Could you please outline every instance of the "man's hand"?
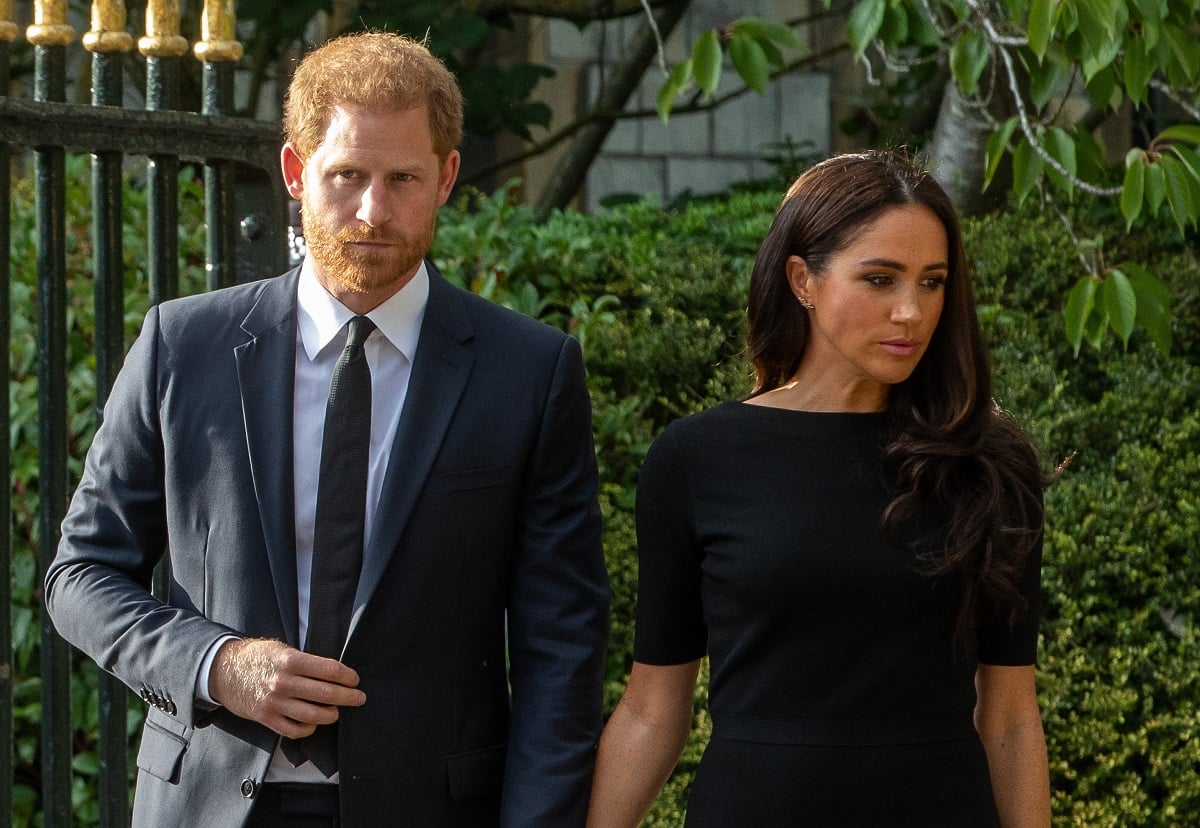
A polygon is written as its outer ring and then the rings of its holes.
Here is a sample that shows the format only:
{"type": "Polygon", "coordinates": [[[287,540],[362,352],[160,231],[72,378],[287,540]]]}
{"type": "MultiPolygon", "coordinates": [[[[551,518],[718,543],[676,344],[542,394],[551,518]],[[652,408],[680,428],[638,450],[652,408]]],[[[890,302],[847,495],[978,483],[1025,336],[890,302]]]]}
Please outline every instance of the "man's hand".
{"type": "Polygon", "coordinates": [[[317,726],[335,722],[339,706],[361,706],[366,700],[365,694],[357,688],[359,677],[354,670],[335,660],[299,651],[277,640],[263,639],[230,640],[220,647],[213,661],[209,679],[210,696],[237,716],[259,722],[282,736],[297,739],[310,735],[317,726]]]}

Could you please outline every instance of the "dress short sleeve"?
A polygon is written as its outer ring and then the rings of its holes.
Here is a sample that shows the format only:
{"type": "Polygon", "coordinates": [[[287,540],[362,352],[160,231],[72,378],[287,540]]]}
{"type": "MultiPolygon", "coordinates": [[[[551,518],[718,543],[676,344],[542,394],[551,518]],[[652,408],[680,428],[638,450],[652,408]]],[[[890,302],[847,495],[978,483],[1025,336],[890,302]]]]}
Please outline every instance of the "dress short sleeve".
{"type": "Polygon", "coordinates": [[[979,631],[979,663],[1001,666],[1023,666],[1036,664],[1040,606],[1042,548],[1043,534],[1039,531],[1037,541],[1031,549],[1024,563],[1021,584],[1021,593],[1025,603],[1024,610],[1013,624],[1007,623],[1007,618],[1002,618],[981,627],[979,631]]]}
{"type": "Polygon", "coordinates": [[[634,659],[639,662],[656,665],[682,664],[699,659],[705,654],[707,638],[701,599],[701,556],[695,533],[694,506],[684,464],[673,429],[669,427],[651,446],[642,468],[637,489],[636,511],[639,569],[634,659]]]}

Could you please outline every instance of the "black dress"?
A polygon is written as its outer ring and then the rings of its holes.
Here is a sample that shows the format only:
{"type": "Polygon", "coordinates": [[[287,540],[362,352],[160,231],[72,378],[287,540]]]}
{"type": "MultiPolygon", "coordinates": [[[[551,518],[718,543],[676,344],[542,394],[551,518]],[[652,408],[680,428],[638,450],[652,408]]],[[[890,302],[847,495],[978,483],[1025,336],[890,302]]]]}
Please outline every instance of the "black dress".
{"type": "Polygon", "coordinates": [[[652,446],[642,471],[636,508],[640,563],[635,659],[646,664],[680,664],[710,655],[709,704],[714,731],[693,783],[687,826],[905,826],[969,828],[998,825],[985,754],[973,724],[976,664],[1025,665],[1035,663],[1041,546],[1029,557],[1023,587],[1029,609],[1013,628],[1006,623],[980,630],[967,647],[954,641],[955,592],[951,585],[916,572],[920,547],[890,541],[881,526],[882,511],[892,496],[880,453],[887,440],[886,414],[813,413],[729,403],[672,424],[652,446]]]}

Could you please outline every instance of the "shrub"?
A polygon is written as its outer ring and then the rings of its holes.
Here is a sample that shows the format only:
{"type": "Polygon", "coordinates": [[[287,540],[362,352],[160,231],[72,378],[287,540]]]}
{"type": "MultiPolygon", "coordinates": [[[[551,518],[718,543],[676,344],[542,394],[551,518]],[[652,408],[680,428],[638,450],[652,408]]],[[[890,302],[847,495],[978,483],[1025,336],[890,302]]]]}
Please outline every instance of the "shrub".
{"type": "MultiPolygon", "coordinates": [[[[32,178],[14,183],[11,225],[10,444],[12,462],[13,598],[14,790],[13,825],[41,824],[41,736],[40,622],[41,573],[38,564],[38,447],[36,291],[37,230],[32,178]]],[[[83,156],[68,156],[66,179],[67,273],[67,389],[71,474],[77,477],[95,426],[95,355],[88,164],[83,156]]],[[[85,826],[99,822],[99,808],[94,789],[99,766],[97,752],[99,697],[96,666],[76,652],[72,658],[73,800],[76,821],[85,826]]],[[[147,222],[146,192],[142,187],[130,186],[124,192],[126,333],[131,339],[148,308],[148,273],[144,235],[147,222]]],[[[199,185],[186,171],[180,179],[181,223],[179,234],[181,292],[192,293],[204,288],[203,194],[199,185]]],[[[140,702],[129,705],[128,730],[131,739],[139,733],[144,710],[140,702]]],[[[130,741],[129,770],[132,782],[137,743],[130,741]]]]}
{"type": "MultiPolygon", "coordinates": [[[[1061,309],[1064,295],[1078,277],[1077,251],[1056,217],[1015,209],[965,223],[982,320],[992,349],[997,399],[1026,423],[1045,452],[1048,467],[1071,455],[1073,460],[1047,497],[1043,635],[1039,676],[1051,766],[1056,825],[1174,826],[1200,810],[1197,752],[1190,735],[1197,729],[1198,674],[1195,623],[1200,498],[1196,493],[1200,384],[1190,359],[1198,344],[1195,307],[1200,296],[1200,269],[1182,239],[1167,228],[1128,251],[1169,280],[1177,294],[1176,355],[1165,360],[1136,335],[1127,352],[1114,341],[1103,351],[1074,355],[1064,336],[1061,309]]],[[[649,440],[672,418],[748,392],[751,375],[743,351],[745,295],[752,256],[776,206],[776,196],[745,195],[664,211],[646,201],[593,216],[589,225],[600,240],[574,268],[590,295],[616,295],[609,322],[589,335],[587,353],[605,490],[606,544],[615,597],[606,704],[615,704],[631,662],[636,580],[636,546],[631,512],[636,471],[649,440]]],[[[675,773],[646,820],[651,827],[680,825],[690,779],[709,733],[703,681],[697,691],[695,729],[675,773]]],[[[541,232],[553,237],[560,221],[577,233],[578,215],[553,216],[541,232]]],[[[1119,234],[1120,221],[1087,215],[1104,233],[1119,234]]],[[[538,278],[516,266],[511,279],[538,278]]]]}
{"type": "MultiPolygon", "coordinates": [[[[1116,343],[1075,357],[1063,334],[1062,299],[1079,274],[1075,248],[1056,218],[1017,208],[965,223],[967,249],[973,261],[981,319],[991,346],[997,399],[1026,423],[1045,452],[1047,467],[1072,455],[1074,459],[1048,493],[1039,682],[1050,759],[1055,823],[1064,826],[1163,826],[1185,824],[1200,812],[1200,750],[1192,737],[1200,727],[1200,659],[1197,652],[1200,572],[1200,368],[1200,269],[1186,241],[1169,228],[1127,239],[1122,255],[1139,260],[1170,282],[1176,295],[1175,353],[1165,359],[1136,334],[1126,352],[1116,343]]],[[[638,468],[653,437],[674,418],[747,393],[752,375],[744,353],[744,302],[753,255],[778,203],[778,194],[742,193],[667,209],[645,200],[587,216],[561,210],[539,225],[506,187],[493,194],[469,193],[442,213],[434,254],[446,277],[494,300],[563,327],[583,342],[593,405],[607,556],[615,598],[604,700],[608,711],[617,702],[631,664],[637,571],[633,508],[638,468]]],[[[32,824],[39,806],[36,515],[36,416],[31,214],[24,190],[14,204],[12,393],[14,472],[17,784],[15,824],[32,824]]],[[[88,240],[79,234],[70,255],[72,446],[77,459],[91,437],[92,339],[88,240]]],[[[91,781],[95,773],[95,668],[76,658],[72,692],[76,733],[76,817],[82,825],[97,821],[91,781]]],[[[695,729],[677,769],[646,820],[656,828],[681,825],[691,778],[710,731],[703,679],[695,691],[695,729]]],[[[144,224],[144,203],[135,188],[127,194],[127,319],[131,333],[146,308],[143,245],[135,234],[144,224]]],[[[1124,238],[1119,218],[1096,214],[1076,216],[1110,238],[1124,238]]],[[[182,227],[201,227],[198,192],[186,181],[182,227]]],[[[68,223],[86,228],[85,188],[72,183],[68,223]]],[[[198,232],[180,238],[187,264],[201,261],[198,232]]],[[[185,289],[199,289],[200,270],[188,268],[185,289]]],[[[134,734],[143,711],[136,702],[129,713],[134,734]]],[[[81,164],[69,176],[73,182],[87,177],[81,164]]]]}

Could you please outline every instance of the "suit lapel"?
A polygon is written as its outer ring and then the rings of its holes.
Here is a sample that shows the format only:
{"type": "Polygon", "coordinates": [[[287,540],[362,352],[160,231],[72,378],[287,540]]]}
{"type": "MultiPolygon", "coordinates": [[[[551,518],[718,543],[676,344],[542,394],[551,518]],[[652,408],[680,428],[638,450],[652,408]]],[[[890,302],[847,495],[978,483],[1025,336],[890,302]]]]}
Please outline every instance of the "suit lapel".
{"type": "Polygon", "coordinates": [[[474,357],[464,343],[472,337],[472,330],[460,297],[429,263],[430,291],[406,398],[386,469],[372,534],[365,549],[363,569],[356,595],[350,630],[352,636],[363,610],[373,594],[398,545],[411,513],[442,444],[471,372],[474,357]]]}
{"type": "Polygon", "coordinates": [[[297,269],[267,283],[242,324],[250,340],[234,349],[237,366],[252,477],[283,629],[287,643],[298,647],[298,607],[295,544],[292,405],[295,373],[297,269]]]}

